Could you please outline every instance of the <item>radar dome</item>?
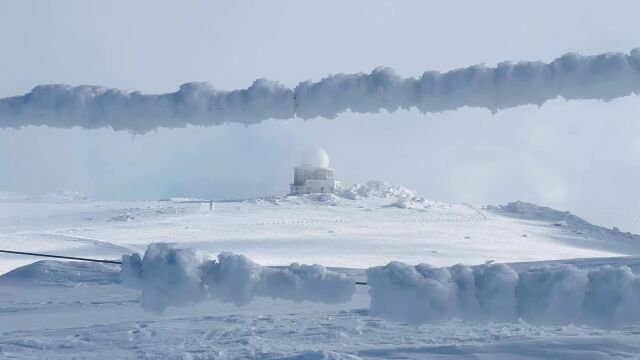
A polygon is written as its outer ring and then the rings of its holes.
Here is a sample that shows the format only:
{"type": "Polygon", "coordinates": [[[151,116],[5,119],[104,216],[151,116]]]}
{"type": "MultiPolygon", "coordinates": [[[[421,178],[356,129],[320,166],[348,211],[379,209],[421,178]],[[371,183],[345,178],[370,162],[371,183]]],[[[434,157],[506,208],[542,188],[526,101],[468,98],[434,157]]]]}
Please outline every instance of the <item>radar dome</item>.
{"type": "Polygon", "coordinates": [[[303,152],[301,160],[301,165],[309,167],[318,167],[325,168],[329,167],[329,157],[327,153],[324,149],[317,147],[309,148],[303,152]]]}

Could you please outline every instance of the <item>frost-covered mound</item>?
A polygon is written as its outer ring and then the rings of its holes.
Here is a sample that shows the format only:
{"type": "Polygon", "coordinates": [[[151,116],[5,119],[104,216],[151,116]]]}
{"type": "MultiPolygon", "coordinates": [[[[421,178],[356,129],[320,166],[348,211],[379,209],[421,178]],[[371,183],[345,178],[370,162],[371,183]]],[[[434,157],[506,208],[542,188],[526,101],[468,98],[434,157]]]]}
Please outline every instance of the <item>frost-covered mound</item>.
{"type": "MultiPolygon", "coordinates": [[[[126,213],[112,217],[108,220],[113,221],[130,221],[135,219],[135,217],[130,214],[131,213],[126,213]]],[[[162,213],[163,209],[159,210],[158,209],[159,213],[162,213]]]]}
{"type": "Polygon", "coordinates": [[[541,266],[518,272],[505,264],[489,264],[473,267],[461,265],[445,268],[435,268],[425,264],[413,266],[397,262],[392,262],[385,266],[371,268],[366,271],[371,297],[370,313],[394,320],[417,324],[456,318],[473,321],[517,321],[521,319],[531,323],[552,324],[592,324],[608,326],[640,323],[640,275],[634,274],[628,266],[603,266],[590,269],[579,269],[571,265],[541,266]]]}
{"type": "Polygon", "coordinates": [[[587,232],[591,235],[601,235],[599,237],[612,237],[623,236],[630,239],[640,241],[640,236],[628,232],[623,234],[617,227],[610,229],[594,225],[568,211],[561,211],[546,207],[520,201],[516,201],[503,205],[496,206],[492,205],[485,206],[487,210],[496,211],[503,215],[515,217],[530,220],[543,221],[547,221],[555,226],[562,227],[566,227],[573,231],[580,233],[587,232]]]}
{"type": "Polygon", "coordinates": [[[88,200],[87,196],[77,191],[57,191],[59,192],[49,193],[44,195],[43,198],[45,200],[62,200],[73,201],[88,200]]]}
{"type": "Polygon", "coordinates": [[[557,222],[558,225],[563,224],[585,225],[591,225],[586,221],[572,214],[568,211],[561,211],[546,207],[520,201],[516,201],[503,205],[493,206],[495,205],[487,205],[487,210],[499,211],[505,214],[522,218],[534,220],[539,220],[553,222],[557,222]]]}
{"type": "Polygon", "coordinates": [[[155,243],[148,246],[143,258],[138,254],[124,255],[121,275],[124,285],[142,289],[142,306],[147,310],[162,313],[167,307],[189,305],[209,298],[232,303],[239,306],[250,302],[255,295],[297,301],[305,300],[326,303],[340,303],[349,301],[355,290],[355,284],[343,274],[330,271],[319,265],[302,265],[294,263],[287,267],[277,269],[260,266],[244,256],[230,253],[221,253],[216,260],[211,260],[203,253],[195,249],[187,248],[178,248],[162,243],[155,243]]]}
{"type": "Polygon", "coordinates": [[[360,184],[356,183],[348,188],[340,190],[334,193],[322,193],[299,195],[290,195],[284,198],[286,201],[300,204],[309,203],[320,203],[337,206],[347,200],[382,199],[389,199],[384,207],[395,207],[405,209],[423,209],[431,206],[435,203],[424,198],[415,190],[401,186],[396,186],[384,181],[372,180],[364,184],[360,184]]]}
{"type": "Polygon", "coordinates": [[[401,186],[395,186],[383,181],[373,180],[368,182],[365,184],[355,184],[350,187],[339,192],[338,195],[344,198],[354,200],[362,198],[371,198],[375,197],[382,198],[392,197],[413,198],[418,196],[417,191],[401,186]]]}
{"type": "Polygon", "coordinates": [[[330,351],[306,351],[299,354],[282,357],[272,358],[272,360],[361,360],[362,358],[354,355],[341,353],[330,351]]]}
{"type": "Polygon", "coordinates": [[[13,192],[9,191],[0,191],[0,201],[5,200],[26,200],[30,198],[28,196],[13,192]]]}
{"type": "Polygon", "coordinates": [[[203,199],[195,197],[170,197],[159,200],[159,201],[170,202],[182,203],[201,202],[206,202],[210,200],[206,199],[203,199]]]}
{"type": "Polygon", "coordinates": [[[23,286],[36,285],[40,286],[44,285],[49,286],[71,286],[83,283],[100,284],[98,285],[116,283],[120,281],[118,275],[119,266],[101,263],[87,262],[45,260],[35,262],[31,264],[17,268],[0,276],[0,285],[16,285],[23,286]]]}

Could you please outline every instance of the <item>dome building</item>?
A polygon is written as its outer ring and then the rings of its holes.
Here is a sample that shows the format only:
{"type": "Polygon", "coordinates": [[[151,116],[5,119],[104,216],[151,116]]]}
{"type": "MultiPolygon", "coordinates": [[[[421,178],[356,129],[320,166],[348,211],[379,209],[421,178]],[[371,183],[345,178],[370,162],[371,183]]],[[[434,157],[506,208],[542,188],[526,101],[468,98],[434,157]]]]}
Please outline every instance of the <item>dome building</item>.
{"type": "Polygon", "coordinates": [[[341,187],[341,181],[334,178],[334,169],[330,167],[330,162],[329,157],[325,150],[318,148],[309,148],[302,154],[301,165],[294,167],[294,181],[290,186],[292,195],[299,195],[315,193],[333,193],[341,187]]]}

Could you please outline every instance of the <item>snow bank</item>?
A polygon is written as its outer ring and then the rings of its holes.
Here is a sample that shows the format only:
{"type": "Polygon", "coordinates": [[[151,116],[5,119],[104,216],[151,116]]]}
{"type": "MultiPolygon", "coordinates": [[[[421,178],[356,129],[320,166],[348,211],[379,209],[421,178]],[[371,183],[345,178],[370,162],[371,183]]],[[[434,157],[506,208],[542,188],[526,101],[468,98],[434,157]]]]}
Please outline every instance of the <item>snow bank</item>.
{"type": "MultiPolygon", "coordinates": [[[[125,214],[118,215],[110,218],[110,219],[108,220],[117,222],[118,221],[130,221],[135,219],[136,218],[129,213],[123,213],[125,214]]],[[[163,215],[163,212],[159,211],[156,212],[163,215]]]]}
{"type": "Polygon", "coordinates": [[[573,53],[564,55],[548,64],[540,62],[501,63],[493,68],[477,65],[444,73],[428,71],[418,78],[402,78],[389,68],[378,68],[369,73],[331,75],[317,82],[305,81],[292,88],[264,79],[259,79],[246,89],[230,91],[219,90],[207,83],[184,83],[176,92],[156,95],[149,95],[98,86],[40,85],[27,94],[0,99],[0,128],[17,128],[30,125],[69,128],[76,126],[89,129],[105,127],[137,133],[144,133],[159,127],[174,128],[190,125],[209,126],[228,123],[255,124],[267,119],[314,118],[318,117],[333,118],[346,111],[362,113],[377,113],[382,109],[391,112],[401,109],[415,108],[424,113],[452,110],[464,107],[482,107],[493,111],[528,104],[540,105],[549,100],[561,97],[568,99],[594,99],[607,100],[640,93],[640,49],[634,49],[627,53],[608,53],[592,56],[584,56],[573,53]]]}
{"type": "Polygon", "coordinates": [[[560,224],[591,225],[591,224],[567,211],[561,211],[546,207],[520,201],[516,201],[503,205],[489,205],[485,208],[489,210],[498,211],[508,215],[534,220],[542,220],[560,224]]]}
{"type": "Polygon", "coordinates": [[[414,208],[414,204],[411,198],[404,197],[400,197],[397,201],[389,205],[389,206],[404,209],[409,209],[414,208]]]}
{"type": "Polygon", "coordinates": [[[13,192],[9,191],[0,191],[0,201],[5,200],[26,200],[30,198],[28,196],[13,192]]]}
{"type": "Polygon", "coordinates": [[[606,326],[640,323],[640,275],[633,274],[628,266],[613,267],[606,266],[590,269],[579,269],[571,265],[541,266],[518,272],[505,264],[489,264],[473,267],[458,265],[447,268],[435,268],[425,264],[414,266],[392,261],[386,266],[367,269],[367,275],[371,298],[371,313],[393,320],[417,324],[455,318],[473,321],[516,321],[520,319],[533,323],[548,324],[590,324],[606,326]]]}
{"type": "Polygon", "coordinates": [[[356,200],[362,198],[371,198],[375,197],[382,198],[392,197],[413,198],[418,197],[417,191],[401,186],[395,186],[383,181],[376,180],[372,180],[364,184],[355,184],[339,193],[339,196],[347,199],[356,200]]]}
{"type": "Polygon", "coordinates": [[[97,284],[101,285],[119,283],[117,265],[92,262],[72,261],[42,260],[20,267],[16,268],[4,274],[0,275],[0,285],[7,285],[25,287],[38,286],[54,286],[71,287],[80,284],[97,284]]]}
{"type": "Polygon", "coordinates": [[[281,357],[276,357],[268,356],[269,359],[274,360],[361,360],[361,358],[357,356],[349,354],[335,352],[333,351],[317,350],[319,351],[305,351],[299,354],[289,356],[281,357]]]}
{"type": "Polygon", "coordinates": [[[545,221],[549,222],[551,225],[559,227],[566,227],[570,230],[580,233],[588,232],[592,237],[604,239],[619,238],[625,238],[638,241],[640,240],[640,236],[627,232],[623,233],[618,228],[614,227],[610,229],[592,224],[568,211],[561,211],[546,207],[520,201],[516,201],[503,205],[489,205],[485,207],[488,210],[499,212],[504,215],[530,220],[545,221]]]}
{"type": "Polygon", "coordinates": [[[330,271],[319,265],[300,265],[295,263],[283,268],[269,268],[258,265],[244,256],[226,252],[218,255],[217,260],[212,260],[202,253],[194,249],[174,247],[168,244],[158,243],[149,245],[143,257],[138,254],[124,255],[121,273],[123,284],[142,289],[142,307],[148,310],[161,313],[168,307],[189,305],[207,299],[217,299],[223,302],[233,303],[239,306],[248,303],[256,296],[261,296],[296,301],[310,301],[328,303],[339,303],[349,301],[355,289],[354,283],[343,274],[330,271]]]}
{"type": "Polygon", "coordinates": [[[57,191],[59,192],[49,193],[44,195],[42,199],[49,200],[67,200],[71,201],[88,200],[87,196],[77,191],[57,191]]]}

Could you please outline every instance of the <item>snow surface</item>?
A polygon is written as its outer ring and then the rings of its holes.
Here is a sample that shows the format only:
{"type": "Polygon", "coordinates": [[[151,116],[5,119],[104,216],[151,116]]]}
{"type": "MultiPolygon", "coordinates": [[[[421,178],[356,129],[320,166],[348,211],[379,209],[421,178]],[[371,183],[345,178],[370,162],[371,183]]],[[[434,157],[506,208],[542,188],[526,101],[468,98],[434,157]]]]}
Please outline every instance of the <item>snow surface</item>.
{"type": "Polygon", "coordinates": [[[7,200],[27,200],[28,196],[20,194],[15,192],[5,191],[0,191],[0,201],[7,200]]]}
{"type": "Polygon", "coordinates": [[[77,191],[57,191],[59,192],[49,193],[44,195],[42,199],[53,200],[88,200],[87,196],[77,191]]]}
{"type": "MultiPolygon", "coordinates": [[[[95,258],[126,259],[125,270],[116,265],[50,261],[0,254],[0,278],[0,358],[180,358],[327,359],[390,358],[413,359],[448,358],[597,359],[640,358],[640,326],[637,321],[637,278],[640,267],[639,236],[593,225],[569,214],[524,203],[492,207],[442,203],[422,198],[419,194],[378,181],[358,186],[350,194],[266,197],[257,199],[216,202],[213,212],[206,201],[147,201],[129,202],[61,199],[0,201],[0,248],[95,258]],[[371,306],[369,290],[380,289],[372,276],[373,287],[357,286],[351,298],[339,303],[316,302],[328,288],[315,283],[328,273],[354,281],[367,281],[364,269],[387,264],[392,260],[410,264],[429,263],[432,286],[456,264],[480,284],[482,303],[481,317],[465,316],[473,306],[442,304],[439,297],[425,298],[446,310],[436,319],[426,310],[404,321],[399,311],[393,320],[381,307],[371,306]],[[155,310],[164,309],[163,316],[143,309],[149,283],[166,298],[155,310]],[[156,259],[145,268],[143,253],[150,243],[173,242],[173,247],[157,248],[156,259]],[[504,290],[514,288],[532,293],[521,299],[504,290]],[[223,276],[222,262],[228,265],[239,278],[223,276]],[[323,265],[329,268],[297,265],[279,267],[294,262],[323,265]],[[129,214],[128,221],[113,221],[113,217],[129,214]],[[499,308],[504,304],[516,304],[509,311],[499,308]],[[211,284],[222,285],[211,295],[211,284]],[[510,265],[483,264],[492,260],[510,265]],[[222,253],[215,262],[209,258],[222,253]]],[[[426,289],[408,281],[397,301],[413,302],[412,292],[426,289]]],[[[384,273],[378,279],[388,286],[401,286],[384,273]]],[[[450,288],[427,293],[450,295],[454,291],[450,288]]]]}
{"type": "MultiPolygon", "coordinates": [[[[410,190],[377,181],[349,189],[347,194],[358,194],[358,200],[352,200],[346,195],[320,194],[297,197],[276,196],[249,200],[216,202],[214,210],[210,211],[208,202],[186,201],[148,201],[126,202],[90,200],[0,200],[0,249],[39,252],[65,255],[118,259],[124,254],[144,252],[148,244],[155,242],[177,243],[185,247],[193,247],[213,255],[226,251],[242,254],[262,265],[284,265],[296,262],[334,267],[363,268],[387,264],[391,259],[412,264],[427,263],[436,266],[450,266],[459,263],[475,265],[491,260],[498,262],[516,262],[628,255],[640,255],[639,236],[564,218],[525,216],[507,209],[485,208],[463,204],[447,204],[426,199],[410,190]],[[567,226],[556,226],[560,220],[567,221],[567,226]]],[[[0,273],[31,263],[33,259],[0,254],[0,273]]]]}
{"type": "MultiPolygon", "coordinates": [[[[587,325],[535,325],[525,322],[477,322],[458,320],[442,320],[418,326],[387,320],[370,313],[368,287],[358,287],[352,299],[348,303],[334,304],[288,301],[259,297],[242,307],[213,300],[201,302],[188,307],[171,307],[161,316],[142,310],[139,290],[120,285],[119,266],[76,262],[41,261],[27,266],[29,271],[16,270],[0,277],[0,358],[39,358],[60,359],[75,358],[122,359],[157,358],[184,359],[500,359],[627,359],[640,357],[640,324],[612,328],[587,325]],[[13,284],[5,283],[9,277],[13,284]]],[[[629,265],[637,275],[640,268],[640,258],[606,258],[568,262],[580,268],[600,266],[601,262],[629,265]]],[[[348,275],[358,278],[363,274],[349,271],[348,275]]]]}

